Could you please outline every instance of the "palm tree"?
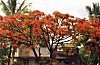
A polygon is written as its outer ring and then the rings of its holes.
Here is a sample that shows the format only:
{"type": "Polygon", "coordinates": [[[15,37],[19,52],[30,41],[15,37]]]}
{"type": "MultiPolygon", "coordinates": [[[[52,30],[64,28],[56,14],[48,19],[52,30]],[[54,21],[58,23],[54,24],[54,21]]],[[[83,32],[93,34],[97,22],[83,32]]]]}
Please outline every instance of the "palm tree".
{"type": "Polygon", "coordinates": [[[17,1],[19,0],[8,0],[6,4],[3,0],[1,0],[1,1],[3,8],[2,9],[6,16],[7,15],[12,15],[16,13],[23,13],[28,12],[28,6],[30,6],[30,3],[26,5],[25,6],[25,1],[27,0],[23,0],[22,3],[21,2],[19,7],[16,5],[18,5],[17,1]]]}
{"type": "Polygon", "coordinates": [[[99,3],[93,3],[93,7],[89,6],[86,6],[87,12],[88,10],[89,16],[90,18],[94,16],[96,17],[100,17],[100,8],[99,3]]]}

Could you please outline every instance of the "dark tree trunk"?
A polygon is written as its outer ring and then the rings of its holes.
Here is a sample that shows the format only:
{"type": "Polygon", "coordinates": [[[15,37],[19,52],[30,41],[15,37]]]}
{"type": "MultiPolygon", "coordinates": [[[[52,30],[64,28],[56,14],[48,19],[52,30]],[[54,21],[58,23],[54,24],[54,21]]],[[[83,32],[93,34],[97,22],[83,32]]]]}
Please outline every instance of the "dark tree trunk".
{"type": "Polygon", "coordinates": [[[41,57],[40,46],[39,49],[39,60],[41,57]]]}
{"type": "Polygon", "coordinates": [[[11,44],[9,53],[8,58],[8,65],[10,65],[10,64],[11,52],[12,46],[11,44]]]}
{"type": "Polygon", "coordinates": [[[39,62],[39,58],[35,50],[35,48],[32,48],[33,52],[35,56],[35,61],[38,62],[39,62]]]}
{"type": "Polygon", "coordinates": [[[50,50],[50,59],[53,59],[53,55],[51,54],[53,54],[53,50],[50,50]]]}

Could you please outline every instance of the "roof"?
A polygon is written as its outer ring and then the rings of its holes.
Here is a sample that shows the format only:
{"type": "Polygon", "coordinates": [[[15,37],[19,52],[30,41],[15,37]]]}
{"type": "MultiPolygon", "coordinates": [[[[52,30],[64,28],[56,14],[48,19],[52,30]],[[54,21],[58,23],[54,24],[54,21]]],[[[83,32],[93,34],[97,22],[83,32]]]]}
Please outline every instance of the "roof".
{"type": "MultiPolygon", "coordinates": [[[[23,49],[18,48],[17,51],[16,53],[15,51],[15,55],[16,59],[18,57],[23,57],[21,58],[26,57],[33,57],[34,59],[35,56],[32,50],[33,49],[27,48],[21,48],[23,49]]],[[[50,57],[50,54],[47,48],[43,47],[40,49],[41,57],[50,57]]],[[[37,54],[39,55],[39,53],[38,48],[35,48],[37,54]]],[[[11,56],[12,58],[12,55],[11,56]]]]}

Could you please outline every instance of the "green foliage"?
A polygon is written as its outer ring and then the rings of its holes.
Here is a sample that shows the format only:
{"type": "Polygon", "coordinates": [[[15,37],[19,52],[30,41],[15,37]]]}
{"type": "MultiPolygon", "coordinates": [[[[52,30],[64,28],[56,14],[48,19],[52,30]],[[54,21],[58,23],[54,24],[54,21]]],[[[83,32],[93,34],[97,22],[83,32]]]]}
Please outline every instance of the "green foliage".
{"type": "Polygon", "coordinates": [[[93,3],[93,4],[92,8],[91,6],[86,6],[86,8],[89,14],[89,17],[94,17],[92,16],[99,17],[100,15],[100,7],[99,3],[93,3]]]}
{"type": "Polygon", "coordinates": [[[24,65],[24,64],[16,62],[13,63],[13,64],[10,65],[24,65]]]}
{"type": "Polygon", "coordinates": [[[8,61],[9,49],[9,47],[5,48],[0,48],[0,63],[7,63],[8,61]]]}
{"type": "Polygon", "coordinates": [[[22,4],[21,2],[19,8],[17,5],[17,0],[8,0],[6,4],[4,1],[5,0],[1,0],[1,1],[3,8],[2,9],[6,16],[7,15],[12,15],[16,13],[27,13],[28,11],[28,7],[30,4],[25,5],[25,1],[27,0],[23,0],[22,4]]]}
{"type": "Polygon", "coordinates": [[[8,47],[3,49],[1,47],[0,52],[0,57],[2,57],[4,55],[8,55],[9,53],[9,48],[8,47]]]}
{"type": "MultiPolygon", "coordinates": [[[[49,65],[49,58],[41,58],[40,60],[40,64],[44,65],[49,65]]],[[[35,64],[38,65],[39,65],[39,64],[35,64]]]]}
{"type": "Polygon", "coordinates": [[[46,42],[43,40],[39,40],[38,43],[41,47],[46,47],[46,44],[43,44],[46,42]]]}

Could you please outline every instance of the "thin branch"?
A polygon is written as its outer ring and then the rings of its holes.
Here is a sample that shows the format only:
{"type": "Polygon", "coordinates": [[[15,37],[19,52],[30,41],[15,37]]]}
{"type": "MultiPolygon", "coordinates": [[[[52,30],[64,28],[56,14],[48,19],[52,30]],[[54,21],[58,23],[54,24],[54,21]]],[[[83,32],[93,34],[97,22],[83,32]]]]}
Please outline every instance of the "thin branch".
{"type": "Polygon", "coordinates": [[[33,43],[32,36],[32,25],[30,25],[29,29],[30,27],[30,41],[29,39],[31,45],[33,43]]]}

